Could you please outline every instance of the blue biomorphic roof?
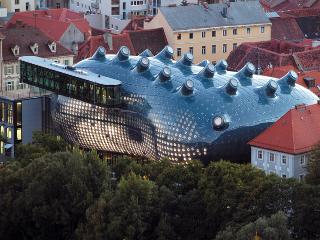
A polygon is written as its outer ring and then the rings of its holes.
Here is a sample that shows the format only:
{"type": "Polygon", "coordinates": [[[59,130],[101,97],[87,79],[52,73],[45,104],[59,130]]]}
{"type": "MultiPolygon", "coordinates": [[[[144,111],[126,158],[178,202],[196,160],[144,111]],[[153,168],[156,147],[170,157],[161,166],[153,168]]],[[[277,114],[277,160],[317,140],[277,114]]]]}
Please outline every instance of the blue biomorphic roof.
{"type": "Polygon", "coordinates": [[[139,119],[144,119],[149,127],[149,131],[135,127],[135,134],[140,131],[144,134],[150,135],[150,141],[139,154],[134,148],[123,153],[133,153],[148,156],[148,148],[157,149],[150,151],[150,157],[154,158],[167,157],[176,161],[198,158],[206,160],[218,159],[222,157],[227,158],[248,154],[248,147],[246,143],[287,112],[291,108],[298,104],[314,104],[319,98],[307,89],[295,83],[297,79],[297,73],[291,71],[280,79],[276,79],[255,74],[255,67],[249,62],[238,72],[227,71],[227,65],[226,61],[220,61],[214,66],[206,61],[193,65],[193,55],[188,53],[176,62],[172,60],[173,49],[168,46],[155,56],[151,56],[147,50],[139,56],[130,56],[128,48],[122,47],[117,55],[104,55],[103,50],[99,49],[92,58],[84,60],[75,65],[76,69],[81,69],[121,81],[123,103],[122,108],[139,115],[139,119]]]}

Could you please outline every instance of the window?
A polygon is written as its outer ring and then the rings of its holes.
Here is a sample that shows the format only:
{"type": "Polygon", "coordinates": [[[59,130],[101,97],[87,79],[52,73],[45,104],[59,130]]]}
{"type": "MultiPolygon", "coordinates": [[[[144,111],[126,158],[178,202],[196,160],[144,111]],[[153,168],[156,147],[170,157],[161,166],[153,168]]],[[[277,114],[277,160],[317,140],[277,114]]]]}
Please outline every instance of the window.
{"type": "Polygon", "coordinates": [[[227,51],[227,44],[223,44],[223,53],[226,53],[227,51]]]}
{"type": "Polygon", "coordinates": [[[13,91],[14,89],[14,81],[6,81],[5,86],[5,90],[8,91],[13,91]]]}
{"type": "Polygon", "coordinates": [[[233,29],[233,35],[237,35],[237,29],[233,29]]]}
{"type": "Polygon", "coordinates": [[[6,130],[6,136],[8,140],[9,138],[9,141],[12,137],[12,131],[10,127],[9,126],[6,130]]]}
{"type": "Polygon", "coordinates": [[[237,43],[233,43],[233,49],[234,51],[237,47],[237,43]]]}
{"type": "Polygon", "coordinates": [[[251,30],[250,28],[247,28],[247,34],[250,34],[251,30]]]}
{"type": "Polygon", "coordinates": [[[22,140],[22,131],[21,127],[18,127],[17,130],[17,139],[18,141],[22,140]]]}
{"type": "MultiPolygon", "coordinates": [[[[56,8],[60,8],[60,3],[58,3],[60,2],[56,3],[56,8]]],[[[82,6],[83,8],[83,3],[82,6]]]]}
{"type": "Polygon", "coordinates": [[[281,162],[284,166],[285,165],[287,164],[287,156],[286,155],[282,155],[281,162]]]}
{"type": "Polygon", "coordinates": [[[303,156],[300,156],[300,165],[303,165],[301,166],[305,165],[305,155],[301,155],[303,156]]]}
{"type": "Polygon", "coordinates": [[[216,54],[216,45],[212,45],[212,54],[216,54]]]}
{"type": "Polygon", "coordinates": [[[182,34],[178,33],[177,38],[177,40],[181,40],[181,35],[182,34]]]}
{"type": "Polygon", "coordinates": [[[257,153],[257,159],[262,160],[263,158],[263,151],[262,150],[258,150],[257,153]]]}
{"type": "Polygon", "coordinates": [[[123,2],[123,10],[127,9],[126,8],[126,2],[123,2]]]}
{"type": "Polygon", "coordinates": [[[189,39],[193,39],[193,33],[189,33],[189,39]]]}
{"type": "Polygon", "coordinates": [[[10,75],[14,74],[14,68],[11,64],[10,66],[5,66],[4,69],[4,74],[6,75],[10,75]]]}
{"type": "Polygon", "coordinates": [[[302,181],[304,180],[304,175],[302,174],[299,175],[299,180],[302,181]]]}
{"type": "Polygon", "coordinates": [[[275,160],[275,154],[273,153],[269,153],[269,160],[270,162],[274,162],[275,160]]]}
{"type": "Polygon", "coordinates": [[[17,5],[20,4],[19,0],[15,0],[15,4],[17,5]]]}
{"type": "Polygon", "coordinates": [[[265,27],[263,26],[260,27],[260,32],[263,33],[265,32],[265,27]]]}
{"type": "Polygon", "coordinates": [[[181,55],[181,48],[177,48],[177,56],[180,57],[181,55]]]}
{"type": "Polygon", "coordinates": [[[204,37],[205,39],[206,34],[207,33],[203,31],[201,34],[203,39],[204,37]]]}
{"type": "Polygon", "coordinates": [[[8,104],[7,106],[8,110],[7,115],[7,120],[8,124],[13,124],[13,106],[12,104],[8,104]]]}
{"type": "Polygon", "coordinates": [[[281,178],[287,178],[287,175],[285,174],[280,175],[283,177],[281,178]]]}
{"type": "Polygon", "coordinates": [[[204,46],[202,46],[202,55],[205,55],[206,53],[206,47],[204,46]]]}
{"type": "Polygon", "coordinates": [[[30,11],[29,10],[30,5],[29,2],[26,2],[26,11],[30,11]]]}
{"type": "Polygon", "coordinates": [[[16,74],[20,74],[20,65],[18,63],[16,66],[16,74]]]}
{"type": "Polygon", "coordinates": [[[212,31],[212,37],[216,37],[216,31],[212,31]]]}
{"type": "Polygon", "coordinates": [[[77,2],[77,6],[79,6],[79,2],[77,2]]]}
{"type": "Polygon", "coordinates": [[[15,12],[20,12],[20,9],[15,9],[15,12]]]}
{"type": "Polygon", "coordinates": [[[193,47],[189,47],[189,51],[192,55],[193,53],[193,47]]]}
{"type": "Polygon", "coordinates": [[[223,36],[227,36],[227,30],[225,28],[223,31],[223,36]]]}

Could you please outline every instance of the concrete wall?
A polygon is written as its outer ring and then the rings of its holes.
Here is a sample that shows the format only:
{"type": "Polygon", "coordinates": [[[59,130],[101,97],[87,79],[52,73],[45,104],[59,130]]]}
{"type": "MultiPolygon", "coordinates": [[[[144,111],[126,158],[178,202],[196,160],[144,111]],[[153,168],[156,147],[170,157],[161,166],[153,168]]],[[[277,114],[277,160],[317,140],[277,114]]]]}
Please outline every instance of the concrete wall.
{"type": "Polygon", "coordinates": [[[10,12],[14,12],[18,10],[21,12],[26,11],[27,11],[26,6],[27,2],[29,6],[28,11],[36,10],[35,9],[35,0],[19,0],[19,3],[17,4],[16,5],[15,0],[2,0],[1,2],[3,7],[7,8],[7,11],[10,12]]]}
{"type": "Polygon", "coordinates": [[[84,16],[87,21],[88,21],[90,26],[97,29],[104,29],[104,23],[103,16],[100,14],[88,14],[84,16]]]}
{"type": "Polygon", "coordinates": [[[32,136],[34,131],[41,131],[42,129],[42,99],[41,97],[39,98],[34,98],[22,101],[22,143],[24,144],[28,143],[32,141],[32,136]]]}
{"type": "Polygon", "coordinates": [[[194,62],[198,63],[205,59],[207,59],[212,62],[227,58],[229,54],[233,49],[233,44],[237,44],[237,46],[245,42],[258,42],[271,40],[271,24],[258,24],[241,26],[227,27],[215,27],[204,29],[193,29],[182,31],[173,31],[166,21],[160,10],[159,12],[151,22],[145,24],[145,29],[149,29],[163,27],[169,44],[175,50],[174,58],[179,60],[180,56],[177,56],[177,49],[181,48],[181,54],[189,52],[190,47],[193,47],[194,62]],[[223,54],[223,45],[227,43],[227,51],[223,54]],[[212,53],[212,45],[216,45],[216,53],[212,53]],[[202,54],[202,46],[204,46],[206,50],[205,54],[202,54]],[[223,37],[223,30],[227,30],[227,35],[223,37]],[[233,35],[233,29],[237,29],[237,34],[233,35]],[[216,36],[212,37],[212,31],[216,31],[216,36]],[[193,39],[190,39],[189,34],[193,32],[193,39]],[[264,33],[261,33],[261,27],[264,27],[264,33]],[[250,34],[247,33],[247,28],[250,28],[250,34]],[[202,32],[205,32],[205,37],[202,37],[202,32]],[[179,34],[181,35],[181,39],[177,39],[179,34]]]}

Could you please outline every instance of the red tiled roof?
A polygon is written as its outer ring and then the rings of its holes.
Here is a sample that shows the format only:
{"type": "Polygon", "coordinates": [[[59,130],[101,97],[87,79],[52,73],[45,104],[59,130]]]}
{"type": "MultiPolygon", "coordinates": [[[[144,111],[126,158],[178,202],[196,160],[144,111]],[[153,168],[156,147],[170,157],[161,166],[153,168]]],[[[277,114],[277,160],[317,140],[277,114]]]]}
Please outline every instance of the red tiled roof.
{"type": "Polygon", "coordinates": [[[144,51],[145,49],[149,49],[153,54],[156,54],[162,50],[167,44],[167,42],[164,31],[161,27],[157,29],[145,30],[132,31],[128,31],[121,34],[111,34],[112,38],[112,48],[111,50],[103,35],[97,36],[92,36],[79,47],[78,52],[77,61],[87,58],[92,56],[99,46],[103,46],[108,54],[113,54],[117,53],[121,46],[126,46],[129,48],[132,55],[137,55],[144,51]]]}
{"type": "Polygon", "coordinates": [[[264,69],[270,64],[276,66],[295,65],[295,62],[292,53],[304,51],[305,47],[301,44],[296,44],[287,41],[271,40],[272,41],[267,41],[255,43],[243,43],[229,54],[227,61],[229,65],[229,69],[234,70],[238,70],[242,68],[247,62],[251,62],[251,63],[264,69]]]}
{"type": "Polygon", "coordinates": [[[158,29],[141,30],[135,31],[131,31],[127,32],[132,43],[136,55],[140,54],[142,52],[147,49],[149,49],[153,54],[157,54],[159,52],[168,44],[163,28],[156,28],[158,29]]]}
{"type": "Polygon", "coordinates": [[[293,154],[298,154],[310,151],[314,145],[320,141],[320,105],[317,104],[307,106],[303,105],[297,106],[289,111],[271,126],[255,138],[248,143],[250,145],[267,149],[293,154]]]}
{"type": "Polygon", "coordinates": [[[264,7],[266,10],[271,11],[283,11],[300,9],[307,8],[314,8],[319,6],[320,5],[320,1],[318,0],[260,0],[260,2],[264,7]]]}
{"type": "Polygon", "coordinates": [[[292,70],[298,73],[298,78],[297,83],[307,88],[311,91],[318,96],[320,96],[320,91],[318,87],[316,86],[320,86],[320,72],[319,70],[303,72],[299,71],[295,66],[287,65],[288,66],[275,67],[271,68],[267,68],[263,71],[263,75],[277,78],[281,78],[283,76],[288,72],[292,70]],[[310,77],[315,79],[315,87],[308,88],[304,80],[305,77],[310,77]]]}
{"type": "Polygon", "coordinates": [[[297,41],[301,41],[304,39],[304,35],[295,19],[291,18],[273,18],[271,19],[270,19],[272,23],[271,34],[271,38],[273,39],[282,40],[297,41]]]}
{"type": "Polygon", "coordinates": [[[51,57],[66,56],[73,55],[73,53],[68,50],[58,43],[56,41],[56,52],[51,52],[48,46],[48,43],[53,41],[37,29],[29,26],[21,25],[15,25],[8,29],[2,29],[1,32],[5,37],[3,41],[3,53],[2,51],[4,61],[17,61],[20,56],[34,55],[30,48],[30,46],[37,42],[38,46],[38,53],[36,56],[47,58],[51,57]],[[16,45],[19,47],[19,56],[16,56],[15,57],[11,49],[16,45]]]}
{"type": "Polygon", "coordinates": [[[88,36],[91,34],[91,29],[86,19],[84,19],[83,15],[64,8],[59,9],[55,9],[41,10],[22,12],[15,13],[6,25],[9,29],[11,25],[16,23],[17,21],[21,21],[26,24],[34,27],[35,26],[44,33],[48,36],[52,38],[56,41],[59,41],[62,36],[67,29],[71,25],[69,24],[74,24],[80,31],[88,36]]]}
{"type": "Polygon", "coordinates": [[[131,31],[142,30],[144,27],[144,21],[148,18],[144,16],[137,16],[133,18],[132,18],[125,28],[122,31],[122,32],[127,31],[131,31]]]}

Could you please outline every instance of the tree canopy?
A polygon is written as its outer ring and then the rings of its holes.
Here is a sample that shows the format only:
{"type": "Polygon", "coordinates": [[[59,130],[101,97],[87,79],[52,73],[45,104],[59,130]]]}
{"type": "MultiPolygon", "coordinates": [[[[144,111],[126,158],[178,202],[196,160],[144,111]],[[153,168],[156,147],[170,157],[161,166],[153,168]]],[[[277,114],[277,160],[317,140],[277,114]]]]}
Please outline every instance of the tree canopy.
{"type": "Polygon", "coordinates": [[[119,157],[114,165],[109,166],[105,160],[100,159],[95,152],[85,152],[78,150],[69,151],[65,143],[53,136],[39,134],[35,136],[34,143],[19,147],[18,158],[11,161],[0,169],[0,239],[120,239],[156,239],[160,240],[193,239],[225,239],[253,239],[258,236],[262,239],[320,239],[320,187],[316,181],[301,182],[291,179],[283,179],[271,174],[267,175],[262,171],[248,164],[237,164],[226,161],[212,162],[206,167],[197,160],[185,165],[173,165],[168,160],[141,162],[129,157],[119,157]]]}

